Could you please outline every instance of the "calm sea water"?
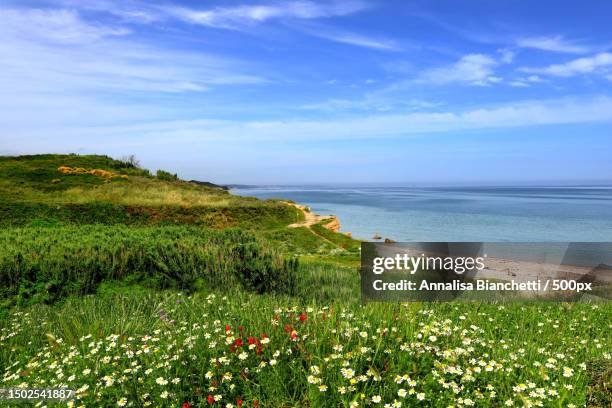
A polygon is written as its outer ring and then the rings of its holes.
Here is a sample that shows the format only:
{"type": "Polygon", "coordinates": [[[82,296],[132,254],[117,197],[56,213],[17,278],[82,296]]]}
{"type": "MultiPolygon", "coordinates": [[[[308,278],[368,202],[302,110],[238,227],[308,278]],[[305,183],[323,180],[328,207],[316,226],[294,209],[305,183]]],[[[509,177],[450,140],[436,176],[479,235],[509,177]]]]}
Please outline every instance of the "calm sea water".
{"type": "Polygon", "coordinates": [[[310,206],[314,212],[321,214],[333,214],[339,217],[343,231],[352,233],[355,238],[370,240],[376,234],[399,241],[482,241],[486,242],[581,241],[612,241],[612,187],[520,187],[424,188],[402,187],[284,187],[269,186],[232,189],[233,194],[263,198],[278,198],[289,199],[310,206]]]}

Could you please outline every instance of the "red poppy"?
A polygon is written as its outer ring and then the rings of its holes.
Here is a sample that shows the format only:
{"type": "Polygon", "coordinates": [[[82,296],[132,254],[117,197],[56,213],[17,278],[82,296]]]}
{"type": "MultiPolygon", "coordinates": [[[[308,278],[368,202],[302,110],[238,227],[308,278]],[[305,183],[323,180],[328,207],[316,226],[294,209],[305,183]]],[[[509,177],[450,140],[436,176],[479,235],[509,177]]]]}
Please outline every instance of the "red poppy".
{"type": "Polygon", "coordinates": [[[239,347],[243,346],[243,343],[242,339],[239,338],[235,340],[235,344],[238,348],[239,347]]]}
{"type": "Polygon", "coordinates": [[[289,333],[291,330],[291,326],[288,324],[286,324],[285,327],[285,332],[289,333]]]}
{"type": "Polygon", "coordinates": [[[190,408],[190,404],[187,402],[183,402],[181,406],[181,408],[190,408]]]}
{"type": "Polygon", "coordinates": [[[207,402],[210,404],[214,404],[215,401],[213,396],[212,395],[208,395],[207,398],[207,402]]]}
{"type": "Polygon", "coordinates": [[[231,327],[230,325],[226,325],[225,327],[225,331],[227,332],[231,331],[231,327]]]}
{"type": "Polygon", "coordinates": [[[258,400],[254,400],[253,403],[253,404],[255,407],[259,406],[259,402],[258,400]]]}
{"type": "Polygon", "coordinates": [[[300,313],[299,320],[303,322],[307,320],[307,315],[303,313],[301,315],[300,313]]]}
{"type": "Polygon", "coordinates": [[[243,400],[241,399],[237,399],[237,405],[238,407],[242,407],[243,403],[243,400]]]}
{"type": "Polygon", "coordinates": [[[230,344],[230,350],[231,352],[235,352],[236,347],[235,344],[230,344]]]}
{"type": "Polygon", "coordinates": [[[250,336],[249,336],[247,340],[249,345],[255,344],[256,343],[256,339],[254,337],[250,336]]]}
{"type": "Polygon", "coordinates": [[[298,336],[297,333],[298,332],[293,331],[291,334],[291,338],[292,340],[296,340],[298,336]]]}

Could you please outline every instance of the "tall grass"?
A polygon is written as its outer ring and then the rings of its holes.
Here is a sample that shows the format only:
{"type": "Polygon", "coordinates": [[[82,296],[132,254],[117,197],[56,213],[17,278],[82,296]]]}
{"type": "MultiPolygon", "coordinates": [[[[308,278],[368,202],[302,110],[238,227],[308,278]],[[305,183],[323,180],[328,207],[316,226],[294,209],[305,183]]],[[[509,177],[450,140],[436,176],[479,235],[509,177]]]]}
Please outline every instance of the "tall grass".
{"type": "Polygon", "coordinates": [[[128,280],[145,283],[158,288],[168,288],[193,289],[202,284],[214,287],[234,287],[238,284],[260,293],[271,291],[277,292],[292,291],[295,286],[296,261],[283,259],[277,251],[256,239],[254,235],[238,229],[215,231],[183,226],[130,228],[126,226],[89,225],[77,227],[37,228],[21,228],[0,230],[0,282],[4,283],[0,291],[0,298],[17,298],[22,301],[53,301],[71,294],[84,294],[93,292],[101,282],[108,280],[128,280]]]}

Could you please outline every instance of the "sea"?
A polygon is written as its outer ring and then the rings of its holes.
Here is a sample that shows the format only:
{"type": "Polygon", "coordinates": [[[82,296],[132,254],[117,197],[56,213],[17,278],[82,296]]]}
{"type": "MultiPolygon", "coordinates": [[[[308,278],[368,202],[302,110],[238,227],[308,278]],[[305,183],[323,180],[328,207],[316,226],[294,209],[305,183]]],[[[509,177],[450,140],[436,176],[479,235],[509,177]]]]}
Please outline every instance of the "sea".
{"type": "Polygon", "coordinates": [[[373,186],[361,187],[336,185],[332,186],[255,186],[232,188],[231,193],[243,196],[251,196],[263,199],[275,198],[288,199],[308,206],[316,213],[324,215],[333,214],[339,218],[342,232],[350,232],[356,239],[371,240],[376,236],[406,242],[612,242],[612,187],[405,187],[373,186]]]}

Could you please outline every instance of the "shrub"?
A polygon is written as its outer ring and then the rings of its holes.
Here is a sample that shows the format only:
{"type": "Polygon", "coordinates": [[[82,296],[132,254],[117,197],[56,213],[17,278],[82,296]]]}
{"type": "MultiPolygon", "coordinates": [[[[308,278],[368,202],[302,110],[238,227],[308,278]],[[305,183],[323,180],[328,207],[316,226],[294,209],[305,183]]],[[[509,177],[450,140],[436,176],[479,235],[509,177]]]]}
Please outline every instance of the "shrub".
{"type": "Polygon", "coordinates": [[[162,170],[157,170],[156,175],[156,176],[159,180],[168,181],[176,181],[179,179],[178,178],[177,174],[173,174],[169,172],[162,170]]]}
{"type": "Polygon", "coordinates": [[[117,160],[118,164],[118,167],[123,168],[140,168],[140,161],[134,156],[136,155],[127,155],[129,156],[124,156],[120,158],[117,160]]]}
{"type": "Polygon", "coordinates": [[[0,299],[17,297],[20,302],[34,303],[42,301],[51,302],[69,295],[80,295],[94,292],[101,282],[112,280],[129,280],[157,288],[173,288],[190,291],[199,281],[211,287],[234,287],[238,285],[259,292],[291,292],[295,286],[294,279],[297,262],[283,260],[279,253],[259,241],[250,233],[237,229],[214,231],[193,227],[172,226],[152,228],[148,227],[134,228],[123,226],[89,225],[51,228],[37,227],[6,229],[0,232],[0,280],[3,284],[0,290],[0,299]]]}

